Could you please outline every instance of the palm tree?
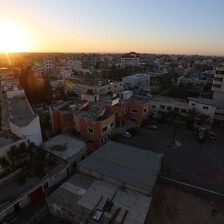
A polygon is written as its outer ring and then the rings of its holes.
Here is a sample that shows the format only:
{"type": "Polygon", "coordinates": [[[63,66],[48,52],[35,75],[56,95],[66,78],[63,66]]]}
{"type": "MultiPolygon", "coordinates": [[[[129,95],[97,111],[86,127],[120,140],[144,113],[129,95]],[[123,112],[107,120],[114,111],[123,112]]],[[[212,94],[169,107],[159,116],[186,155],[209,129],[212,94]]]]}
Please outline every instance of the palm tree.
{"type": "Polygon", "coordinates": [[[200,121],[200,122],[202,125],[206,122],[210,120],[210,116],[206,114],[200,114],[198,117],[200,121]]]}
{"type": "Polygon", "coordinates": [[[187,113],[188,114],[190,119],[191,127],[193,127],[194,122],[196,118],[200,115],[200,112],[194,108],[190,109],[189,109],[187,113]]]}
{"type": "Polygon", "coordinates": [[[168,122],[169,127],[173,128],[172,129],[173,134],[172,135],[172,144],[175,144],[176,134],[177,130],[179,129],[180,123],[179,121],[180,117],[180,113],[178,111],[172,110],[168,112],[166,116],[167,124],[168,122]]]}

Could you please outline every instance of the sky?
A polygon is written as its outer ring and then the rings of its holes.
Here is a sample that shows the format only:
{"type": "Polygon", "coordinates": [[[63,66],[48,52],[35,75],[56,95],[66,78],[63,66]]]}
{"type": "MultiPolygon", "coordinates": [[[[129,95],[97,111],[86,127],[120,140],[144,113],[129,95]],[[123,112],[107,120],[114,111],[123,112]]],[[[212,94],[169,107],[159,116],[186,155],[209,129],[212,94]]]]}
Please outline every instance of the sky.
{"type": "Polygon", "coordinates": [[[210,55],[224,55],[224,0],[37,0],[0,0],[0,51],[56,52],[126,52],[135,51],[141,53],[195,54],[210,55]]]}

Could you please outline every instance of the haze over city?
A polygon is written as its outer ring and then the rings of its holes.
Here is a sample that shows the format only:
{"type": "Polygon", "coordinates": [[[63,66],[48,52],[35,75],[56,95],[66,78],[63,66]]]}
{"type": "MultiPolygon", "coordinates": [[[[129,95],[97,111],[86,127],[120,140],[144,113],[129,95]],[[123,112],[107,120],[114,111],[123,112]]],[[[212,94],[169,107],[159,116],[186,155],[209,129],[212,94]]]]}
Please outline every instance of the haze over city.
{"type": "Polygon", "coordinates": [[[224,5],[224,1],[220,0],[174,0],[168,1],[160,0],[156,1],[150,0],[116,0],[112,1],[108,0],[67,0],[63,1],[41,0],[37,1],[21,0],[0,0],[0,28],[1,32],[0,41],[0,52],[126,52],[133,51],[147,53],[186,54],[219,55],[224,55],[224,31],[223,27],[224,15],[223,11],[224,5]]]}

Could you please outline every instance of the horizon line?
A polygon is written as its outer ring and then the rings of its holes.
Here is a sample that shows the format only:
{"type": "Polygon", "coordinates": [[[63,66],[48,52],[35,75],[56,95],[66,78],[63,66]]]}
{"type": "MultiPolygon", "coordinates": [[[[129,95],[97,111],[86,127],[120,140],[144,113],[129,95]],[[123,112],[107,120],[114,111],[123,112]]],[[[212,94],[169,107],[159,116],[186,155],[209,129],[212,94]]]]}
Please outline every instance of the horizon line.
{"type": "Polygon", "coordinates": [[[45,54],[49,53],[48,54],[52,53],[51,54],[59,53],[58,54],[92,54],[126,54],[132,52],[134,52],[138,54],[142,54],[157,55],[171,55],[188,56],[203,56],[220,57],[224,57],[224,55],[205,54],[193,54],[175,53],[149,53],[143,52],[145,53],[132,51],[128,52],[87,52],[83,51],[83,52],[68,51],[62,52],[64,51],[42,51],[38,52],[38,51],[36,52],[0,52],[0,54],[41,54],[41,53],[45,54]]]}

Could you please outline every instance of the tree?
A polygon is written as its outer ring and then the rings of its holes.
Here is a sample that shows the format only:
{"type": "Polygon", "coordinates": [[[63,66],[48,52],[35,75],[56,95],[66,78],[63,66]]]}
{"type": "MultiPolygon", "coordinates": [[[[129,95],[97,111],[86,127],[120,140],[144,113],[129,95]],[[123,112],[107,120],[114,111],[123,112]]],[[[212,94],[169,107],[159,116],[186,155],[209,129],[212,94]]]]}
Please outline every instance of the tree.
{"type": "Polygon", "coordinates": [[[190,120],[191,127],[193,127],[194,122],[196,118],[200,115],[200,112],[194,108],[190,109],[189,109],[187,113],[189,117],[189,122],[190,120]]]}
{"type": "Polygon", "coordinates": [[[0,159],[0,164],[3,168],[7,168],[11,173],[21,168],[23,169],[25,175],[29,173],[32,174],[32,173],[37,175],[42,176],[44,175],[45,163],[46,154],[45,150],[40,147],[37,146],[33,143],[31,143],[27,146],[23,141],[18,147],[13,145],[7,153],[7,157],[4,157],[0,159]]]}
{"type": "Polygon", "coordinates": [[[177,130],[179,129],[180,123],[179,121],[180,117],[180,113],[178,111],[173,110],[169,111],[166,115],[166,121],[169,127],[171,127],[172,131],[172,144],[175,144],[176,134],[177,130]]]}
{"type": "Polygon", "coordinates": [[[210,116],[206,114],[200,114],[198,117],[200,122],[202,125],[208,121],[210,120],[210,116]]]}

